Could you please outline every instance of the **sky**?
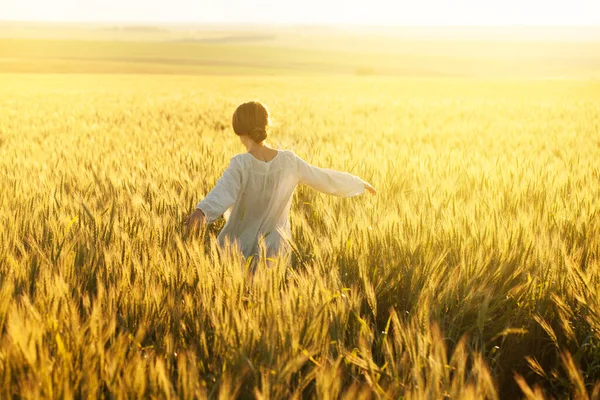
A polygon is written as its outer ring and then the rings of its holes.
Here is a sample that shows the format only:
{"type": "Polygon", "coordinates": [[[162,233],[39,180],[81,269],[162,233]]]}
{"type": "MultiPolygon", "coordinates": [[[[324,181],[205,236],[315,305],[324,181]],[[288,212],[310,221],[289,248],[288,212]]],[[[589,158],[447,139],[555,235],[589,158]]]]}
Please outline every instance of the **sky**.
{"type": "Polygon", "coordinates": [[[284,24],[334,24],[426,26],[436,25],[451,26],[557,25],[568,26],[600,26],[600,0],[373,0],[160,0],[0,0],[0,21],[44,21],[166,23],[251,23],[284,24]]]}

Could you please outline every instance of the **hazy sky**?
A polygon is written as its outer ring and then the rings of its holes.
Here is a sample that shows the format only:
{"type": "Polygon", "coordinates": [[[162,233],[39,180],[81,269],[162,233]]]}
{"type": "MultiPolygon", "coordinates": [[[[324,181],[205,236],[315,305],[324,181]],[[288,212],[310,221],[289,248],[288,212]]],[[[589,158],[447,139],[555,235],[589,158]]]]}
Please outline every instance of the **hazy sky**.
{"type": "Polygon", "coordinates": [[[600,25],[600,0],[359,0],[153,0],[0,0],[0,20],[43,21],[155,22],[296,23],[341,23],[375,25],[592,25],[600,25]]]}

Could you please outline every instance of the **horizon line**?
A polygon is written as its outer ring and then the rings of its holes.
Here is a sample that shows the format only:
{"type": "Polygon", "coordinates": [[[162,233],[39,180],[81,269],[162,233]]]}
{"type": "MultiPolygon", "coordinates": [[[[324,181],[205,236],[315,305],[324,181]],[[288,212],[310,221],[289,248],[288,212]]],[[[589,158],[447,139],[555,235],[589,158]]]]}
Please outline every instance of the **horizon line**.
{"type": "Polygon", "coordinates": [[[505,28],[558,28],[581,29],[600,29],[600,25],[546,24],[494,24],[490,25],[458,24],[371,24],[367,23],[363,24],[354,22],[305,22],[247,21],[148,21],[116,20],[104,21],[82,20],[31,20],[9,19],[0,19],[0,24],[7,23],[36,24],[92,24],[99,25],[114,24],[135,25],[139,26],[156,25],[171,26],[176,25],[219,26],[263,26],[286,27],[349,27],[372,28],[470,28],[474,29],[505,28]]]}

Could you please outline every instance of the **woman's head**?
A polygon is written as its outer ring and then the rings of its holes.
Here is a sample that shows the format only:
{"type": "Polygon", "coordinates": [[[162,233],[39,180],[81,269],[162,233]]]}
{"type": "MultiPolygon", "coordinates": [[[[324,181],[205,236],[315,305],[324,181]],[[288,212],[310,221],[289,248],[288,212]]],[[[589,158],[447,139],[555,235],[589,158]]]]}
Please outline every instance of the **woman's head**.
{"type": "Polygon", "coordinates": [[[259,101],[251,101],[238,106],[233,115],[232,119],[232,123],[234,131],[238,136],[247,136],[252,140],[259,143],[266,139],[269,127],[269,113],[267,107],[259,101]]]}

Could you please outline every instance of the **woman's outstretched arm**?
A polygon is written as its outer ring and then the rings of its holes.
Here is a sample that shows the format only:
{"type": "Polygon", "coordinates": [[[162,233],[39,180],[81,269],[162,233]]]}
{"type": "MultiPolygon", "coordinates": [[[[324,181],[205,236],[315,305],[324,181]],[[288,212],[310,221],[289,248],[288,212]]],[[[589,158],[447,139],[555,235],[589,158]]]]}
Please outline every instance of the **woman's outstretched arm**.
{"type": "Polygon", "coordinates": [[[240,167],[236,159],[232,158],[229,165],[217,182],[215,186],[207,195],[204,199],[197,204],[196,209],[190,216],[186,222],[187,225],[192,225],[203,221],[210,223],[214,221],[222,215],[236,200],[241,187],[241,174],[240,167]]]}
{"type": "Polygon", "coordinates": [[[329,169],[321,168],[311,165],[296,155],[296,160],[299,183],[304,184],[314,189],[327,194],[343,197],[350,197],[363,194],[367,190],[372,194],[376,194],[376,190],[368,183],[358,177],[346,172],[342,172],[329,169]]]}

